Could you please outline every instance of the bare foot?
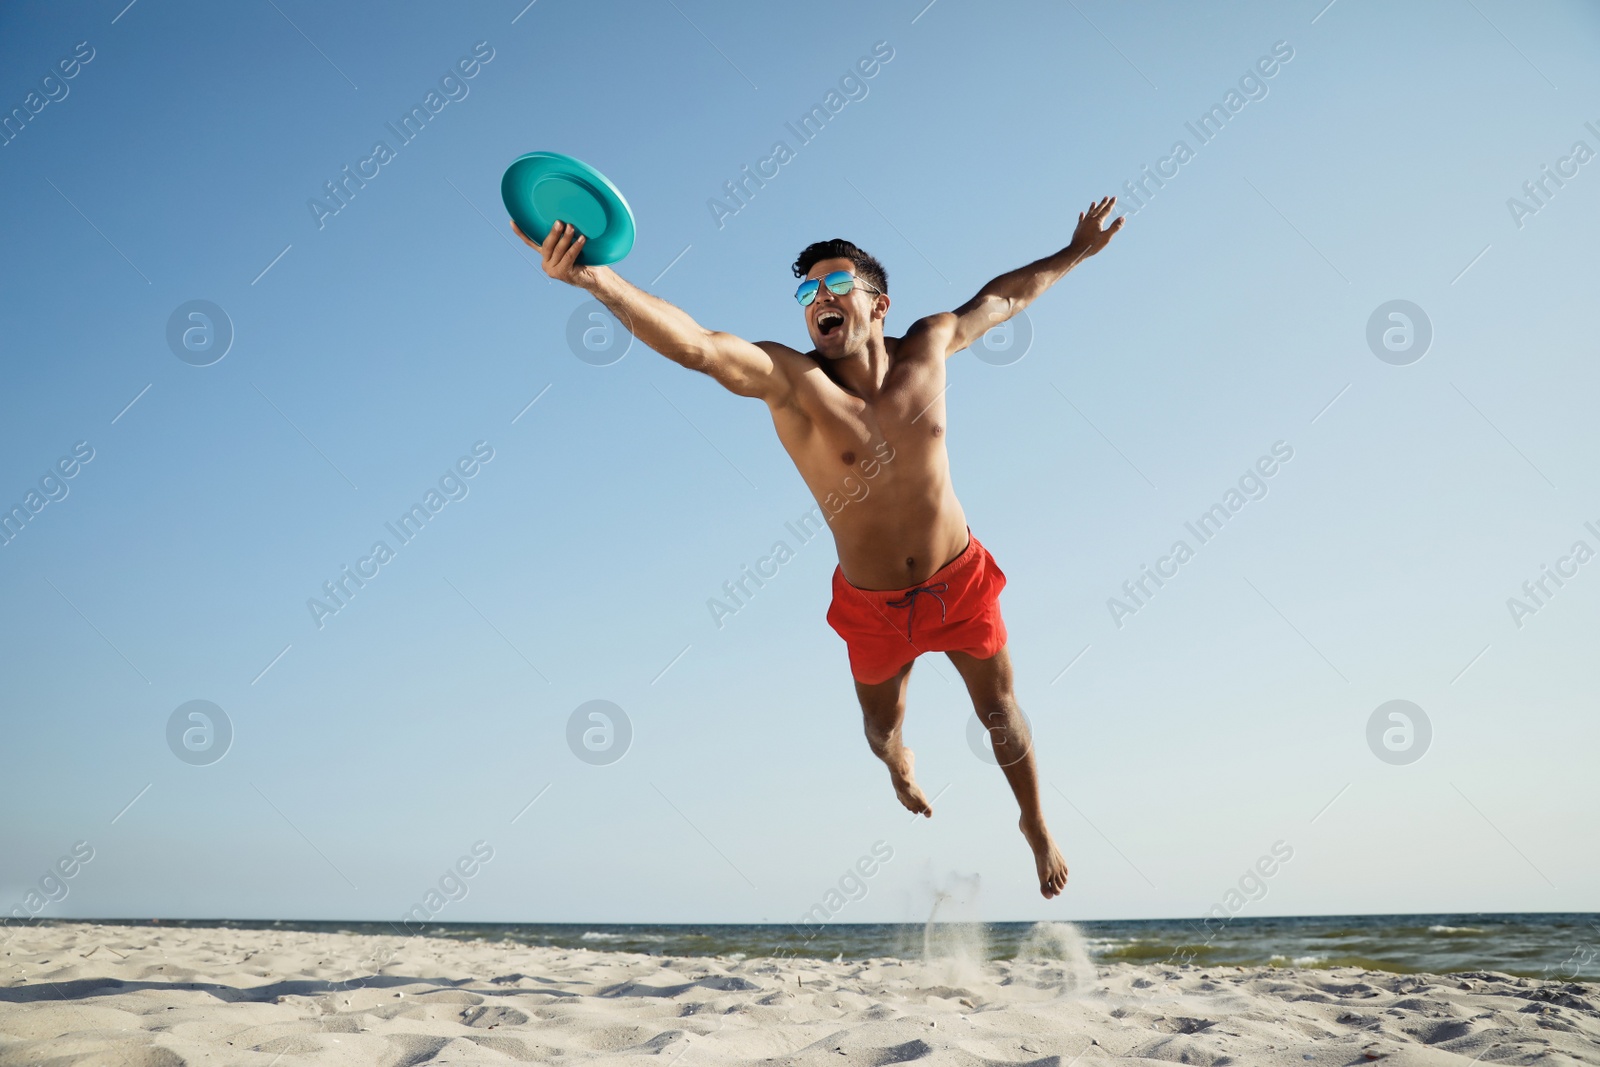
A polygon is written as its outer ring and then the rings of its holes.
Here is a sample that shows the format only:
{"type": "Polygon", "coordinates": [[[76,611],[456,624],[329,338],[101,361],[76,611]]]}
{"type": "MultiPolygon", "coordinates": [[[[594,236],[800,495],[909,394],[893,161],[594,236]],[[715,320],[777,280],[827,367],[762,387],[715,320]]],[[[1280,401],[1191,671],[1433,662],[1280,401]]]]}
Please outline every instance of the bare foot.
{"type": "Polygon", "coordinates": [[[1068,880],[1068,868],[1065,860],[1043,822],[1031,822],[1025,816],[1018,824],[1034,854],[1042,895],[1048,899],[1059,895],[1064,889],[1068,880]]]}
{"type": "Polygon", "coordinates": [[[905,808],[909,811],[931,817],[933,810],[924,793],[916,783],[913,774],[914,755],[910,749],[902,747],[903,760],[897,764],[893,762],[888,763],[896,796],[905,808]]]}

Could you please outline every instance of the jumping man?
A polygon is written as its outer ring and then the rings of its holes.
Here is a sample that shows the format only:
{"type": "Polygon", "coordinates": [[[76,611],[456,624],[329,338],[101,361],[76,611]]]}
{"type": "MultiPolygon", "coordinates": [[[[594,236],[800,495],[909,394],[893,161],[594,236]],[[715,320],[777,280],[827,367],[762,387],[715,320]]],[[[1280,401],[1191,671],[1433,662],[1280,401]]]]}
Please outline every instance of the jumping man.
{"type": "Polygon", "coordinates": [[[637,339],[680,365],[709,375],[734,394],[765,401],[781,442],[818,503],[837,498],[845,479],[872,478],[874,491],[834,510],[824,505],[839,556],[827,620],[845,641],[869,746],[887,766],[897,798],[908,810],[931,817],[932,807],[913,775],[913,754],[900,737],[912,661],[923,652],[943,651],[959,671],[1021,810],[1020,829],[1034,855],[1042,894],[1050,899],[1063,891],[1069,870],[1045,824],[1029,732],[1013,694],[1013,672],[998,601],[1006,577],[971,531],[952,486],[945,440],[945,360],[1026,307],[1085,258],[1099,252],[1123,225],[1124,217],[1102,226],[1117,202],[1108,196],[1081,213],[1070,244],[1059,252],[993,279],[962,307],[916,320],[901,338],[884,335],[890,302],[886,272],[875,258],[844,239],[813,243],[792,265],[812,350],[803,352],[771,340],[755,343],[698,325],[685,311],[630,284],[608,267],[576,264],[586,239],[558,221],[541,244],[516,231],[540,253],[547,276],[583,288],[612,311],[637,339]]]}

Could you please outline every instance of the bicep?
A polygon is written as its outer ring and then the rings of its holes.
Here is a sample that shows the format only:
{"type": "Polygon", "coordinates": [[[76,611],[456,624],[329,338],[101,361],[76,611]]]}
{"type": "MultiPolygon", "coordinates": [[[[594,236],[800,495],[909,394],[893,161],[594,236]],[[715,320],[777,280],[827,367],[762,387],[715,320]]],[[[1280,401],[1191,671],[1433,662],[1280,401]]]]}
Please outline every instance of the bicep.
{"type": "Polygon", "coordinates": [[[918,338],[931,347],[946,359],[973,343],[989,326],[971,330],[968,324],[977,321],[964,314],[963,308],[953,312],[937,313],[918,320],[907,330],[906,339],[918,338]]]}
{"type": "Polygon", "coordinates": [[[1009,300],[1003,296],[980,293],[948,315],[952,320],[952,338],[947,356],[972,345],[989,330],[1008,320],[1015,313],[1009,300]]]}
{"type": "Polygon", "coordinates": [[[708,331],[701,361],[692,368],[709,375],[730,391],[738,395],[761,399],[769,403],[782,402],[788,389],[788,381],[780,359],[783,346],[770,342],[753,343],[735,335],[720,331],[708,331]]]}

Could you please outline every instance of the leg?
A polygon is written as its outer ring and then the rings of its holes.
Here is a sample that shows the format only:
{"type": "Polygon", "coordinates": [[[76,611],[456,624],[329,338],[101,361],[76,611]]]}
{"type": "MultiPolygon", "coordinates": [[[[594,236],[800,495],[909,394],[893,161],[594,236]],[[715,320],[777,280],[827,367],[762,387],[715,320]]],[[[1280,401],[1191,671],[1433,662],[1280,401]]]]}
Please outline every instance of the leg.
{"type": "Polygon", "coordinates": [[[1069,871],[1045,824],[1030,733],[1013,694],[1013,676],[1008,646],[986,660],[955,650],[946,653],[962,676],[980,720],[990,732],[994,751],[1021,810],[1020,828],[1034,854],[1042,895],[1049,899],[1062,893],[1069,871]]]}
{"type": "Polygon", "coordinates": [[[931,817],[932,809],[924,794],[913,779],[913,752],[904,746],[901,739],[901,730],[905,709],[905,693],[912,665],[908,662],[894,677],[874,685],[855,683],[864,716],[864,728],[870,748],[888,767],[896,796],[908,810],[931,817]]]}

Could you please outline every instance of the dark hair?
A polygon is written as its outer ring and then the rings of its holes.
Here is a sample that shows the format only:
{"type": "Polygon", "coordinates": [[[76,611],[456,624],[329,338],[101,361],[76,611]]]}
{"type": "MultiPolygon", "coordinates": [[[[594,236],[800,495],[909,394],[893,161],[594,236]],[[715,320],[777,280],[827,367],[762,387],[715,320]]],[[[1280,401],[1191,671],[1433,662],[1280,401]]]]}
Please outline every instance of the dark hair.
{"type": "Polygon", "coordinates": [[[826,259],[843,258],[849,259],[855,265],[858,275],[881,292],[888,293],[887,273],[877,259],[848,240],[836,239],[812,243],[801,252],[792,267],[795,277],[803,279],[818,262],[826,259]]]}

